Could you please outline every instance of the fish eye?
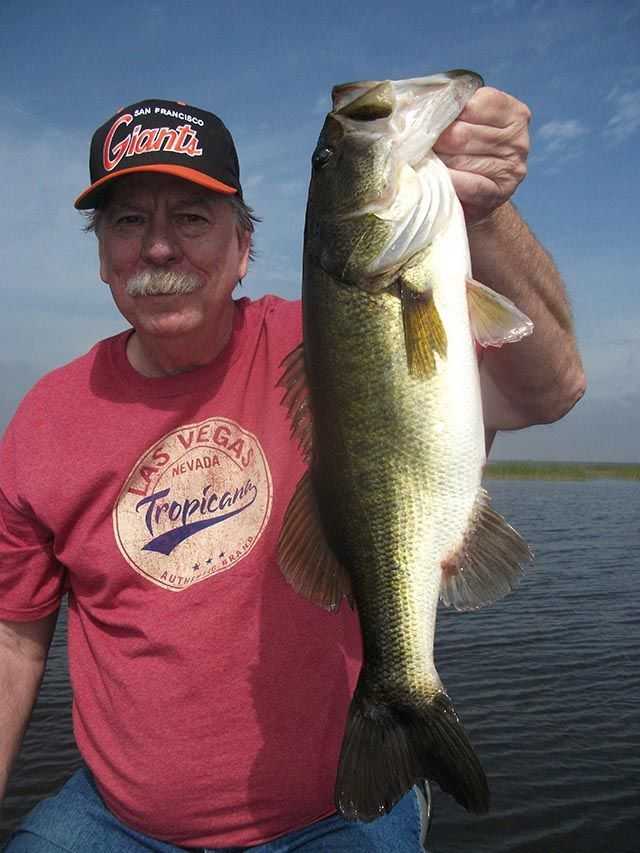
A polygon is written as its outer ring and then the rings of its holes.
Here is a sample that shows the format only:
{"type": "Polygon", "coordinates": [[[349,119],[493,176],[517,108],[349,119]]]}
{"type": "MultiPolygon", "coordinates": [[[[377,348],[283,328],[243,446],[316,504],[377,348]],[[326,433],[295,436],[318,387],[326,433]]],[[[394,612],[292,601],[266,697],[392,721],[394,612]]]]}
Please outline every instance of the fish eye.
{"type": "Polygon", "coordinates": [[[312,160],[313,168],[319,169],[324,167],[334,155],[333,149],[325,146],[316,149],[313,155],[312,160]]]}

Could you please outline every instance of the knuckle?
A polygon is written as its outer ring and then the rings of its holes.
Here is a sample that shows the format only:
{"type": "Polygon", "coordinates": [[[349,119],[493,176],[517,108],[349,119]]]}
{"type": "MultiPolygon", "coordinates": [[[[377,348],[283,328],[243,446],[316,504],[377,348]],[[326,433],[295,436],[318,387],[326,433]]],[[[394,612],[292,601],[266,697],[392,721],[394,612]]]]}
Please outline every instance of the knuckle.
{"type": "Polygon", "coordinates": [[[469,172],[473,171],[472,167],[473,163],[467,155],[463,154],[458,154],[454,155],[450,155],[447,159],[447,165],[451,168],[463,172],[469,172]]]}
{"type": "Polygon", "coordinates": [[[473,126],[463,122],[456,121],[445,130],[440,136],[434,148],[442,158],[442,153],[447,153],[450,157],[459,156],[466,152],[473,139],[473,126]]]}
{"type": "Polygon", "coordinates": [[[475,126],[467,123],[459,123],[452,128],[453,136],[456,144],[460,151],[466,151],[473,141],[475,126]]]}
{"type": "Polygon", "coordinates": [[[479,102],[483,101],[483,104],[490,104],[500,100],[504,93],[492,86],[485,85],[476,91],[473,97],[479,102]]]}
{"type": "Polygon", "coordinates": [[[519,109],[522,119],[528,125],[532,118],[532,113],[529,107],[526,103],[519,101],[519,109]]]}
{"type": "Polygon", "coordinates": [[[518,158],[525,161],[529,153],[530,145],[528,135],[519,135],[514,141],[513,149],[518,158]]]}
{"type": "Polygon", "coordinates": [[[516,179],[520,182],[526,177],[528,171],[527,166],[525,161],[521,160],[515,164],[514,168],[513,173],[516,179]]]}
{"type": "Polygon", "coordinates": [[[504,195],[509,196],[526,176],[527,172],[526,164],[522,161],[511,161],[506,163],[496,176],[496,182],[500,187],[504,195]]]}
{"type": "Polygon", "coordinates": [[[530,142],[528,130],[526,125],[514,124],[509,129],[505,136],[504,144],[509,148],[509,155],[515,155],[520,158],[526,158],[529,152],[530,142]]]}

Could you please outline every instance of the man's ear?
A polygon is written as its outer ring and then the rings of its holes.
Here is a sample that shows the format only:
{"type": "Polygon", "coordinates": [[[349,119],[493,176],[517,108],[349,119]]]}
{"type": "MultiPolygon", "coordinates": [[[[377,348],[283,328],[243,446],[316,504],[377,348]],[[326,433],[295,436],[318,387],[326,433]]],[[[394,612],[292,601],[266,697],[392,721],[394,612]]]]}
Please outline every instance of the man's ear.
{"type": "Polygon", "coordinates": [[[108,268],[104,256],[102,249],[102,242],[99,236],[97,235],[98,242],[99,268],[100,279],[106,284],[109,284],[107,277],[108,273],[108,268]]]}
{"type": "Polygon", "coordinates": [[[242,228],[238,235],[240,251],[240,258],[238,272],[238,280],[243,279],[247,274],[250,257],[252,233],[242,228]]]}

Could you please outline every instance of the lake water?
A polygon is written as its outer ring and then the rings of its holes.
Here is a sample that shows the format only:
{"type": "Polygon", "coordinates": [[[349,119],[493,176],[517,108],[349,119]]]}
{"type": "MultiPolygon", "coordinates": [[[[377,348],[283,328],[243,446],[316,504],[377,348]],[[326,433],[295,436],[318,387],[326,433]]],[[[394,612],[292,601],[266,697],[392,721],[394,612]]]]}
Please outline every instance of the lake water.
{"type": "MultiPolygon", "coordinates": [[[[640,853],[640,483],[604,480],[583,482],[488,481],[495,507],[526,537],[537,556],[517,592],[487,610],[466,614],[441,612],[436,652],[439,670],[487,773],[492,793],[492,812],[486,817],[469,816],[445,795],[434,789],[433,822],[428,847],[436,853],[640,853]]],[[[41,695],[13,775],[0,822],[0,841],[5,839],[12,826],[42,796],[58,788],[78,763],[71,731],[68,684],[64,643],[64,622],[60,620],[41,695]]]]}

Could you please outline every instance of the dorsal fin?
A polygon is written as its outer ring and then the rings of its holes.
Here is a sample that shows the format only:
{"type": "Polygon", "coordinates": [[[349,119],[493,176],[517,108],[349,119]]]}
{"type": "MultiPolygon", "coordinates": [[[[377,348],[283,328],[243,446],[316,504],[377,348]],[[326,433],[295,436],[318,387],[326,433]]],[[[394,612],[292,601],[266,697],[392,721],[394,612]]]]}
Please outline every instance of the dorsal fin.
{"type": "Polygon", "coordinates": [[[277,385],[286,389],[281,402],[288,410],[288,415],[291,422],[291,436],[298,444],[301,450],[305,461],[310,464],[312,449],[312,423],[309,394],[307,383],[303,344],[301,343],[282,361],[283,373],[277,385]]]}

